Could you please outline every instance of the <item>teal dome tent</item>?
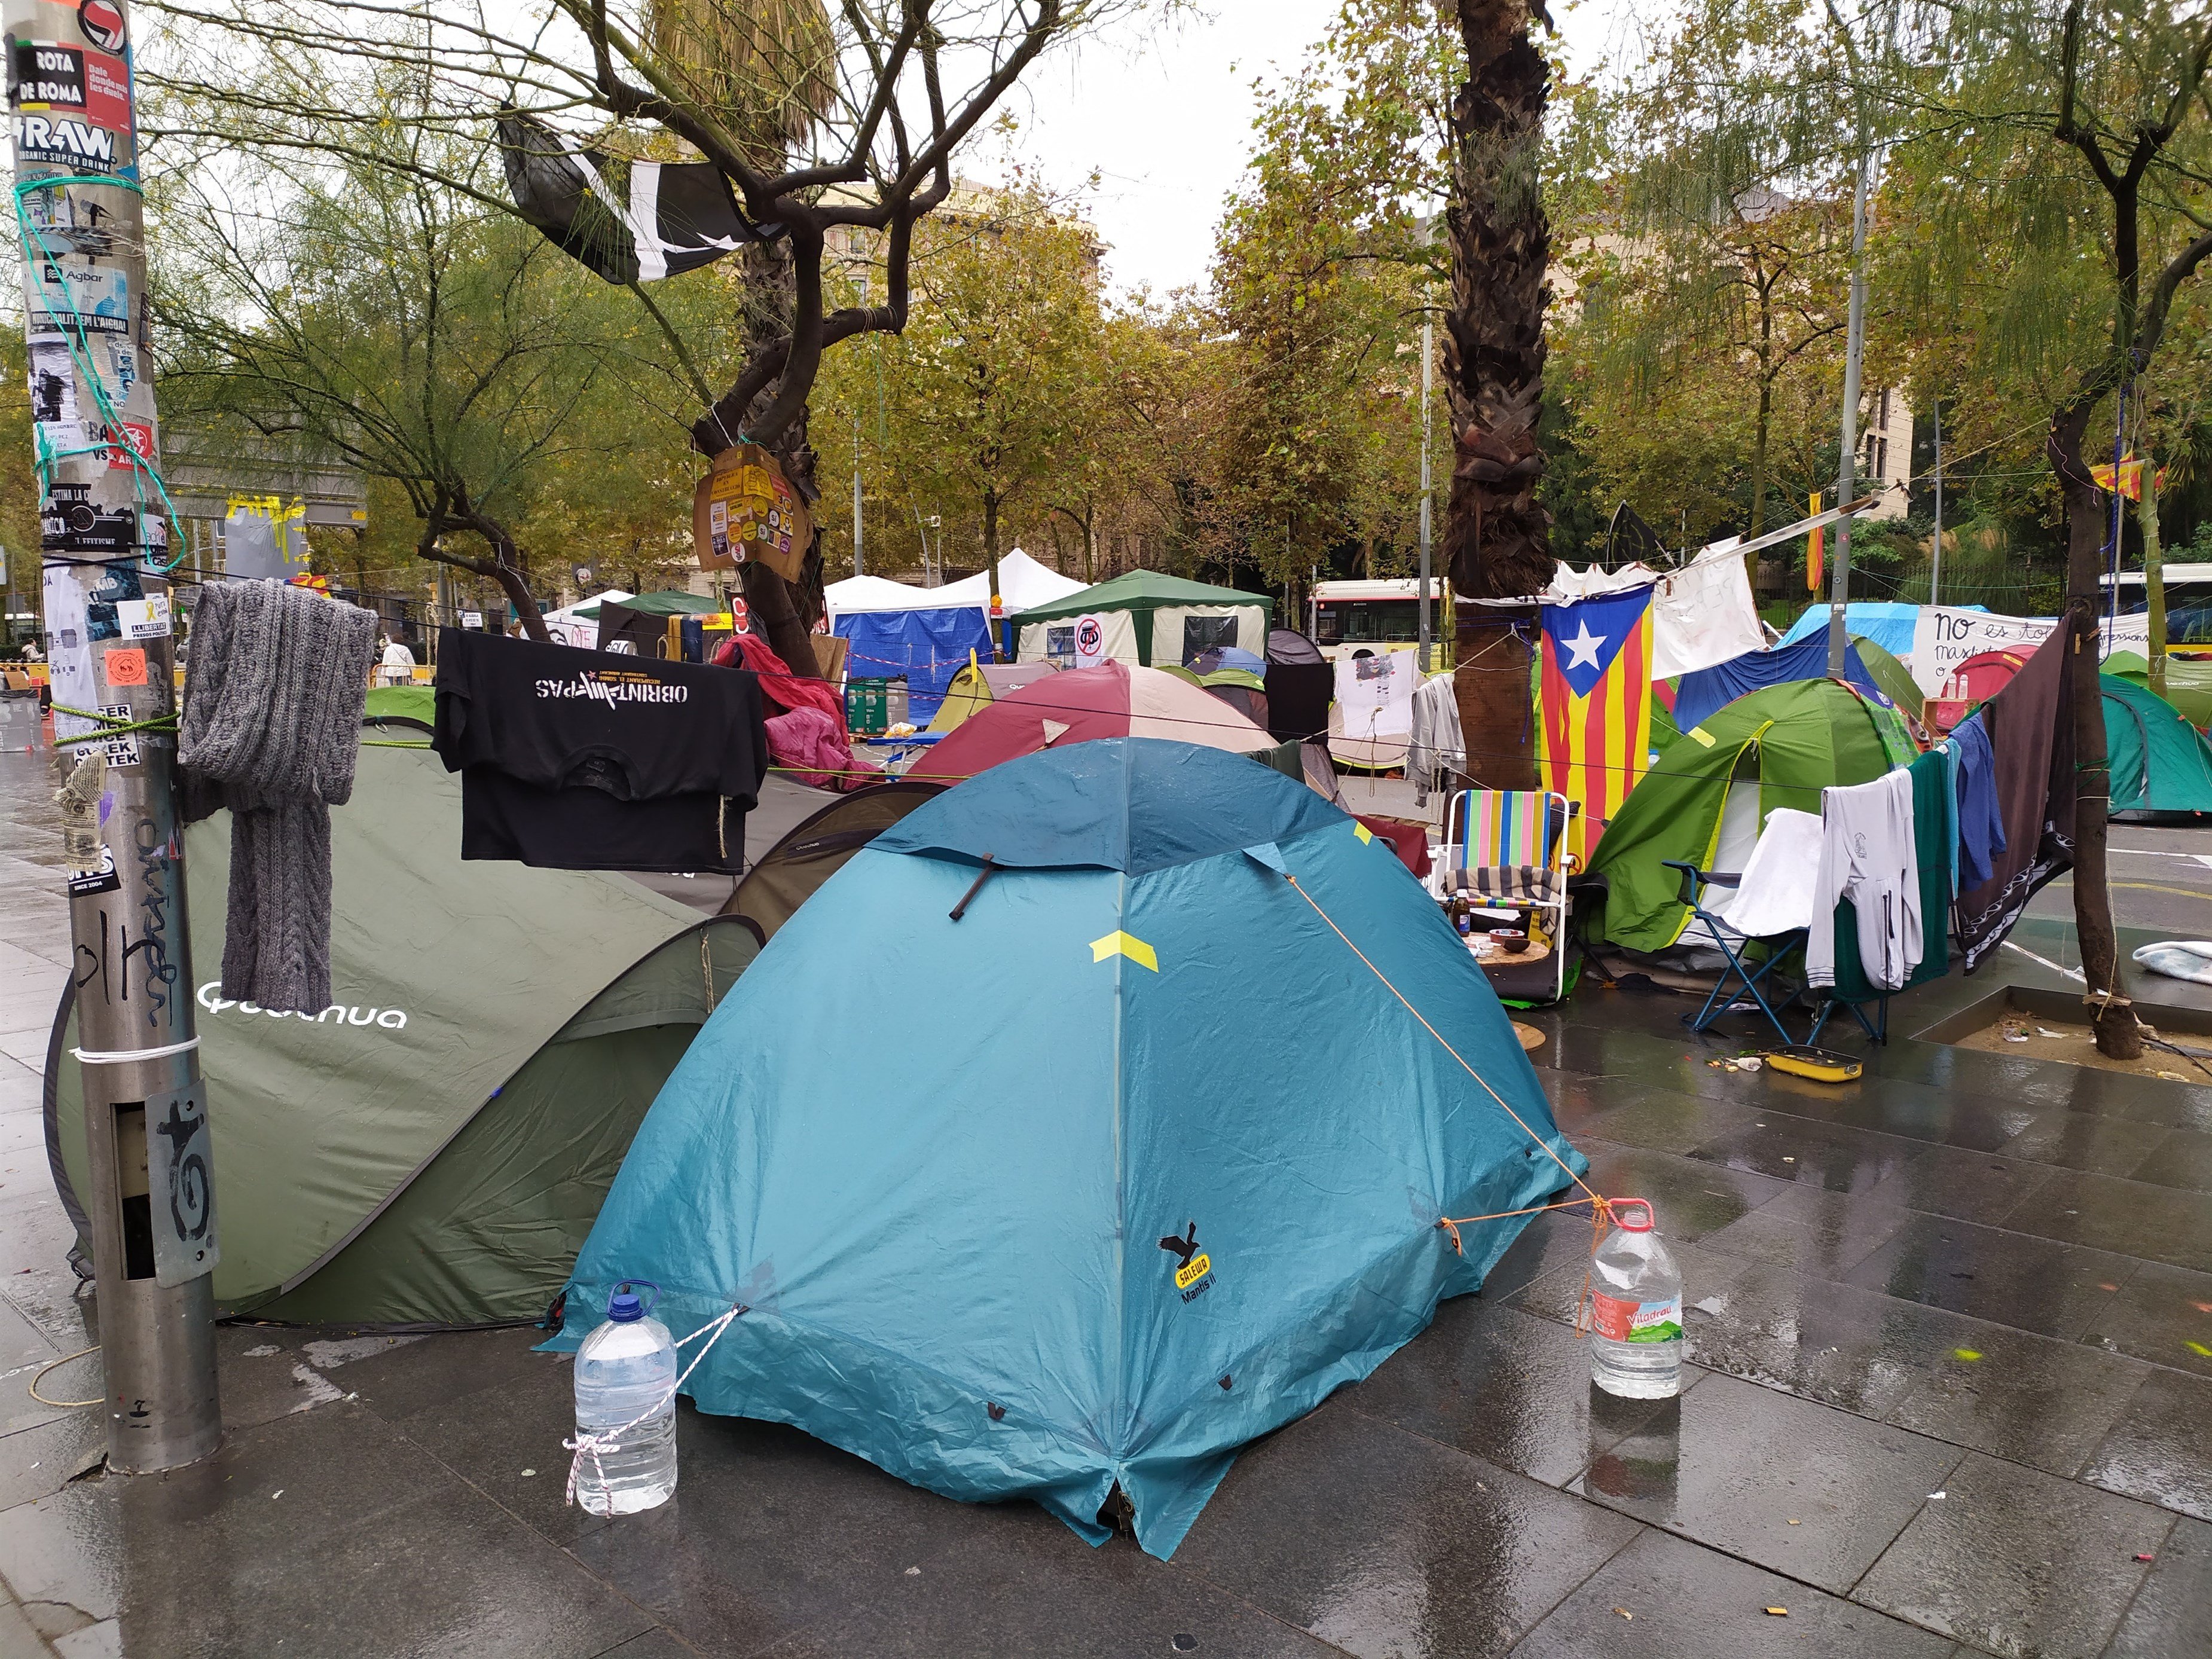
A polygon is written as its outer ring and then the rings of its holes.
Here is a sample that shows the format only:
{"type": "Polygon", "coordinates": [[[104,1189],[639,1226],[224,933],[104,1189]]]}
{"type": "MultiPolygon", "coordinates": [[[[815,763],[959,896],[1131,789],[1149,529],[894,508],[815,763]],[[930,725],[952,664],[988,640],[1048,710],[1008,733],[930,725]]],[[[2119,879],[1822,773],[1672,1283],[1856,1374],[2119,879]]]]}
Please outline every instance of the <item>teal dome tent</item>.
{"type": "Polygon", "coordinates": [[[860,853],[788,921],[714,1014],[648,1113],[576,1266],[560,1346],[574,1348],[627,1277],[662,1286],[661,1316],[681,1337],[741,1304],[684,1387],[701,1410],[788,1422],[929,1489],[965,1501],[1030,1497],[1097,1542],[1101,1508],[1118,1486],[1143,1548],[1163,1558],[1176,1547],[1242,1446],[1372,1370],[1429,1322],[1439,1298],[1474,1291],[1526,1218],[1465,1226],[1463,1255],[1437,1223],[1536,1205],[1586,1165],[1558,1133],[1534,1075],[1480,968],[1390,849],[1310,789],[1244,757],[1172,741],[1101,739],[1007,762],[923,805],[860,853]],[[1435,1026],[1431,1036],[1379,975],[1435,1026]]]}

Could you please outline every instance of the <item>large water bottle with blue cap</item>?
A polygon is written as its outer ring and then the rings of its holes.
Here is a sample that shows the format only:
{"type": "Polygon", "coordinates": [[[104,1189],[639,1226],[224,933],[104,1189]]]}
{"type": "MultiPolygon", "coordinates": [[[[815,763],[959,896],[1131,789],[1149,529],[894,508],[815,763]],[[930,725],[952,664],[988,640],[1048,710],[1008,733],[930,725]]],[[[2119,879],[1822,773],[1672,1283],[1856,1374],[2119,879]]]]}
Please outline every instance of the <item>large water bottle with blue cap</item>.
{"type": "Polygon", "coordinates": [[[658,1299],[659,1287],[647,1281],[625,1281],[616,1285],[608,1304],[607,1321],[585,1339],[575,1357],[574,1380],[578,1449],[575,1470],[575,1499],[586,1512],[600,1516],[636,1513],[663,1504],[678,1483],[673,1389],[678,1374],[678,1347],[667,1327],[650,1316],[651,1304],[636,1293],[642,1287],[658,1299]]]}

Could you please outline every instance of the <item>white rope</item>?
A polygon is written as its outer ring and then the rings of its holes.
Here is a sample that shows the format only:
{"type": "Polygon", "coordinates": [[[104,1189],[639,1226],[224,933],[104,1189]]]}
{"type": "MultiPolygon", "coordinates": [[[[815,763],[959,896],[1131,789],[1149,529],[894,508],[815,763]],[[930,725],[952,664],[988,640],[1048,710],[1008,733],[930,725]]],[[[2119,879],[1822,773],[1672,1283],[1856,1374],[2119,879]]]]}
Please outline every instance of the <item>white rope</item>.
{"type": "Polygon", "coordinates": [[[602,1489],[606,1485],[601,1453],[616,1449],[622,1437],[672,1403],[685,1382],[731,1322],[748,1310],[741,1304],[734,1304],[715,1321],[675,1341],[678,1348],[711,1332],[708,1340],[660,1397],[631,1421],[596,1434],[578,1433],[577,1438],[562,1440],[562,1446],[574,1453],[567,1485],[565,1504],[572,1506],[577,1502],[577,1488],[583,1457],[588,1453],[592,1458],[596,1477],[602,1489]]]}
{"type": "Polygon", "coordinates": [[[133,1051],[95,1051],[75,1047],[69,1052],[82,1064],[120,1065],[164,1058],[196,1048],[200,1045],[200,1037],[196,1036],[183,1042],[160,1047],[133,1051]]]}

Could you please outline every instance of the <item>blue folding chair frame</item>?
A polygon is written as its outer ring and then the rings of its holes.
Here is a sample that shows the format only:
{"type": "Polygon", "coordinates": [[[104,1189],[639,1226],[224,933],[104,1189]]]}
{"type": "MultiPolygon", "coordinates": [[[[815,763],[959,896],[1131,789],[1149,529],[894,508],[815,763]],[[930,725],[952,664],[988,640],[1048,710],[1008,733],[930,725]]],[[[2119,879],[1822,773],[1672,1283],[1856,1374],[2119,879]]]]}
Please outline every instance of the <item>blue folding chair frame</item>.
{"type": "Polygon", "coordinates": [[[1723,919],[1706,910],[1701,903],[1702,888],[1713,885],[1737,888],[1742,874],[1703,871],[1686,861],[1661,860],[1680,874],[1680,899],[1705,928],[1727,960],[1712,990],[1697,1014],[1681,1016],[1692,1032],[1705,1032],[1723,1015],[1734,1011],[1741,997],[1747,992],[1786,1046],[1794,1042],[1765,995],[1763,981],[1795,947],[1803,945],[1808,930],[1799,928],[1759,939],[1770,949],[1766,960],[1753,969],[1747,968],[1737,947],[1728,942],[1731,930],[1723,919]],[[1737,980],[1739,988],[1730,990],[1730,974],[1737,980]]]}

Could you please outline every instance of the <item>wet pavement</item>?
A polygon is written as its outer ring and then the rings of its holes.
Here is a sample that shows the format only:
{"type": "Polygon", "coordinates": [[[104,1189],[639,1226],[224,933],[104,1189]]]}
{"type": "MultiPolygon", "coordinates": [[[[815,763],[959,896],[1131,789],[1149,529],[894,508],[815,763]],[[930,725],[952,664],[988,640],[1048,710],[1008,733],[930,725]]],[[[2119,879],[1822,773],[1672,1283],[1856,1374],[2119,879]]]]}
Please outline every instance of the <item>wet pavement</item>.
{"type": "MultiPolygon", "coordinates": [[[[1838,1087],[1708,1066],[1754,1034],[1702,1044],[1680,1029],[1680,999],[1587,987],[1567,1008],[1536,1014],[1539,1075],[1604,1191],[1650,1197],[1686,1268],[1689,1365],[1679,1399],[1625,1402],[1593,1391],[1573,1319],[1589,1246],[1586,1222],[1540,1217],[1491,1277],[1371,1376],[1247,1450],[1171,1562],[1118,1539],[1095,1551],[1031,1505],[957,1505],[782,1426],[679,1413],[682,1487],[662,1510],[610,1522],[563,1506],[568,1369],[518,1331],[404,1338],[237,1326],[220,1332],[228,1441],[213,1459],[160,1478],[105,1476],[94,1413],[39,1406],[23,1389],[32,1369],[91,1343],[38,1129],[38,1070],[69,943],[40,801],[44,757],[0,755],[0,1655],[1262,1655],[1645,1656],[2006,1655],[2145,1659],[2212,1652],[2212,1087],[2123,1078],[1952,1048],[1906,1036],[2012,982],[2067,988],[2021,955],[1900,1000],[1863,1080],[1838,1087]]],[[[2191,929],[2212,936],[2212,870],[2149,858],[2153,883],[2204,893],[2191,929]]],[[[2075,960],[2047,902],[2017,937],[2062,967],[2075,960]]],[[[53,1370],[42,1389],[64,1400],[97,1392],[96,1355],[53,1370]]],[[[2130,981],[2138,1000],[2212,1009],[2212,988],[2130,981]]]]}

